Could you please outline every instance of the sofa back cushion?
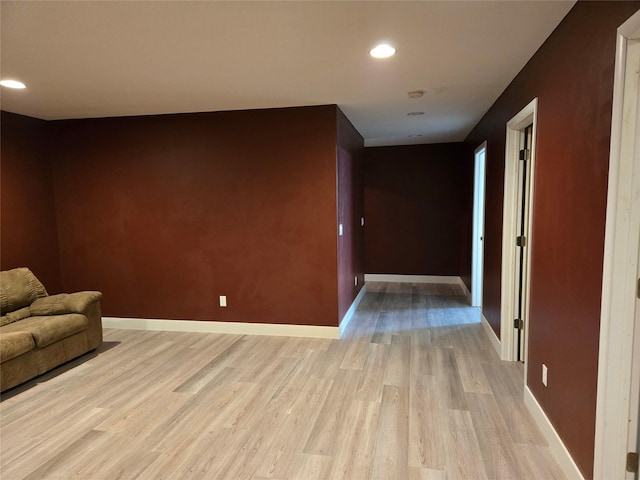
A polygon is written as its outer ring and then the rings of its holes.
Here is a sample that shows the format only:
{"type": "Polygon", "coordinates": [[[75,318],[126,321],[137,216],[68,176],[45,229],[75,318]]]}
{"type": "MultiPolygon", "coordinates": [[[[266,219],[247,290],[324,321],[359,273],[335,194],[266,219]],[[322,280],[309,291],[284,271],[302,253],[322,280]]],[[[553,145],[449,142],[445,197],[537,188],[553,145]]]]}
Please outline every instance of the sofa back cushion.
{"type": "Polygon", "coordinates": [[[0,313],[4,315],[29,305],[38,298],[48,296],[45,288],[42,284],[28,268],[21,267],[7,271],[0,272],[0,313]]]}

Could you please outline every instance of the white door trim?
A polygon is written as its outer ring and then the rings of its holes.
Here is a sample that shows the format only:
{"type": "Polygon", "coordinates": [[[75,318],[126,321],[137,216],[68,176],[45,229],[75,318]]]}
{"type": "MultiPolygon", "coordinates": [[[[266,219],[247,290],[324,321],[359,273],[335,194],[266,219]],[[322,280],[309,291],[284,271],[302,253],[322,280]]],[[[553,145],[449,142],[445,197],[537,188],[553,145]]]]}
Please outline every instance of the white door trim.
{"type": "Polygon", "coordinates": [[[638,231],[639,203],[638,185],[640,181],[639,165],[634,163],[634,153],[638,156],[637,133],[638,124],[630,125],[627,116],[632,103],[625,96],[625,78],[628,47],[631,36],[640,30],[640,11],[619,27],[617,37],[607,205],[603,273],[596,422],[594,458],[594,478],[629,478],[625,472],[629,411],[632,402],[631,391],[635,296],[638,251],[639,247],[638,231]]]}
{"type": "Polygon", "coordinates": [[[487,143],[485,140],[481,145],[476,148],[474,152],[474,193],[472,238],[472,257],[471,306],[482,307],[483,271],[484,243],[484,222],[485,200],[486,157],[487,143]],[[479,163],[478,156],[479,152],[484,152],[484,156],[482,160],[482,164],[479,163]]]}
{"type": "MultiPolygon", "coordinates": [[[[516,317],[516,306],[513,301],[515,297],[516,281],[516,260],[517,248],[515,244],[515,236],[518,214],[518,166],[521,130],[533,123],[531,144],[530,169],[530,180],[529,223],[526,234],[528,246],[531,245],[532,235],[531,226],[534,183],[538,99],[535,98],[507,123],[505,161],[502,247],[501,294],[501,360],[516,361],[515,336],[513,321],[516,317]]],[[[527,269],[526,287],[524,302],[524,318],[528,319],[529,301],[529,275],[530,269],[527,269]]],[[[527,264],[530,265],[530,254],[531,248],[527,248],[527,264]]],[[[528,321],[525,324],[525,338],[528,338],[528,321]]]]}

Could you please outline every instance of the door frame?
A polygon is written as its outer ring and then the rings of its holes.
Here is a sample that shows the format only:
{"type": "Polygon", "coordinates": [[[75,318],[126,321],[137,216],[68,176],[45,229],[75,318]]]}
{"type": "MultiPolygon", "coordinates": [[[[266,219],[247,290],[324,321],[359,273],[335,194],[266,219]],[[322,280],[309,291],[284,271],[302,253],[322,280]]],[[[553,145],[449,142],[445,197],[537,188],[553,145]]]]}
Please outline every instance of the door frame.
{"type": "Polygon", "coordinates": [[[484,223],[485,201],[486,171],[487,143],[485,140],[481,145],[476,148],[474,152],[474,193],[473,216],[472,262],[471,301],[472,306],[482,307],[483,286],[484,242],[484,223]],[[478,160],[478,154],[484,151],[484,156],[480,170],[478,160]]]}
{"type": "MultiPolygon", "coordinates": [[[[528,216],[529,221],[526,230],[527,241],[526,258],[526,264],[530,265],[532,238],[532,217],[534,193],[538,101],[536,97],[507,123],[506,132],[503,219],[502,247],[501,290],[501,360],[515,361],[517,353],[515,346],[516,337],[513,322],[516,312],[516,307],[513,300],[516,293],[516,269],[517,249],[515,241],[515,236],[518,214],[521,206],[517,204],[518,192],[518,169],[520,142],[523,129],[533,124],[531,143],[528,216]]],[[[526,287],[524,294],[524,298],[525,338],[528,339],[529,320],[530,267],[525,274],[526,287]]],[[[525,348],[525,364],[528,359],[528,349],[525,348]]]]}
{"type": "Polygon", "coordinates": [[[637,125],[632,125],[622,116],[635,108],[636,122],[640,122],[637,103],[625,101],[626,66],[629,42],[640,30],[640,10],[619,27],[617,34],[607,205],[604,252],[599,354],[594,461],[594,478],[633,478],[625,469],[628,438],[630,408],[636,400],[631,396],[633,345],[635,323],[636,283],[639,243],[638,233],[639,201],[637,187],[640,183],[640,170],[636,164],[634,169],[634,157],[638,158],[640,145],[634,143],[637,125]]]}

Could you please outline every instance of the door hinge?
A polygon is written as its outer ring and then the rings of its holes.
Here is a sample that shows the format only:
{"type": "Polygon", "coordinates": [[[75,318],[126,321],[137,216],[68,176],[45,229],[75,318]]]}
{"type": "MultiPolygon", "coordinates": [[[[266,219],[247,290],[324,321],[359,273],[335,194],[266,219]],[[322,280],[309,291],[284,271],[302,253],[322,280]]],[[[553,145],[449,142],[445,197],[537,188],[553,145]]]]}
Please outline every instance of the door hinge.
{"type": "Polygon", "coordinates": [[[627,454],[626,465],[626,471],[630,473],[637,473],[638,471],[639,460],[639,456],[637,452],[628,452],[627,454]]]}
{"type": "Polygon", "coordinates": [[[637,298],[640,299],[640,277],[637,282],[637,298]]]}
{"type": "Polygon", "coordinates": [[[519,160],[524,161],[528,160],[530,151],[527,149],[521,149],[519,152],[519,160]]]}
{"type": "Polygon", "coordinates": [[[519,329],[523,329],[524,327],[524,321],[521,319],[514,319],[514,328],[519,329]]]}
{"type": "Polygon", "coordinates": [[[526,237],[524,236],[519,236],[517,237],[516,238],[516,246],[519,247],[526,247],[526,237]]]}

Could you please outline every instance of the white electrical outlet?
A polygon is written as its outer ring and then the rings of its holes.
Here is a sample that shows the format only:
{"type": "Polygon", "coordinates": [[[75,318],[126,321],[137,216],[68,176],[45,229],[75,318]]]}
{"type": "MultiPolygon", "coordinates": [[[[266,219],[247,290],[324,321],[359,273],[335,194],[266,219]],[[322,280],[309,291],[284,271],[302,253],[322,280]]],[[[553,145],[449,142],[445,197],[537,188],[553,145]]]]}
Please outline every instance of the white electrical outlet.
{"type": "Polygon", "coordinates": [[[339,236],[342,236],[343,234],[343,225],[341,224],[339,224],[339,228],[338,230],[339,236]]]}
{"type": "Polygon", "coordinates": [[[354,278],[354,285],[357,286],[358,284],[358,279],[356,275],[354,278]]]}
{"type": "Polygon", "coordinates": [[[220,303],[220,307],[226,307],[227,305],[227,297],[225,296],[220,296],[219,299],[220,303]]]}
{"type": "Polygon", "coordinates": [[[546,365],[544,364],[542,364],[542,382],[545,387],[547,386],[548,374],[548,369],[546,365]]]}

